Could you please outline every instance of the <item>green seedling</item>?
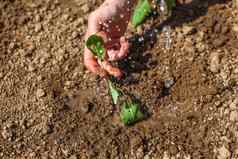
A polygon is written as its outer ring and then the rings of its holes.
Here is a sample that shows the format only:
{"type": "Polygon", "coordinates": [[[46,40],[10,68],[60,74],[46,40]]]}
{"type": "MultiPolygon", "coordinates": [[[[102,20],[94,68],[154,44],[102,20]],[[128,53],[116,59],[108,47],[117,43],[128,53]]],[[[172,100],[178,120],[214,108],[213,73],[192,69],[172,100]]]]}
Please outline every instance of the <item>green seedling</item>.
{"type": "Polygon", "coordinates": [[[109,90],[112,98],[113,104],[115,104],[116,106],[118,99],[118,97],[122,94],[120,92],[110,80],[108,80],[109,90]]]}
{"type": "Polygon", "coordinates": [[[95,35],[91,35],[88,39],[86,43],[87,48],[93,53],[95,57],[96,57],[100,60],[103,61],[105,57],[106,50],[104,46],[104,42],[102,38],[102,37],[95,35]]]}
{"type": "MultiPolygon", "coordinates": [[[[127,125],[132,124],[139,120],[141,120],[144,116],[142,112],[140,110],[138,104],[135,103],[130,100],[129,102],[129,100],[125,102],[124,101],[121,114],[121,118],[124,124],[127,125]]],[[[87,48],[91,50],[95,57],[99,59],[101,61],[103,61],[105,57],[105,54],[106,50],[104,46],[104,42],[102,38],[96,35],[93,35],[89,37],[86,43],[87,48]]],[[[123,92],[116,87],[110,79],[107,79],[108,84],[109,88],[109,92],[112,98],[113,104],[117,104],[119,98],[123,92]]]]}
{"type": "MultiPolygon", "coordinates": [[[[105,57],[105,54],[106,50],[104,46],[104,42],[102,38],[101,37],[94,34],[95,35],[91,35],[88,39],[86,43],[87,48],[93,53],[96,58],[97,58],[101,61],[103,61],[105,57]]],[[[111,95],[113,102],[113,104],[117,104],[118,97],[120,96],[120,93],[111,81],[108,78],[109,91],[111,95]]]]}
{"type": "Polygon", "coordinates": [[[122,111],[121,109],[121,114],[120,114],[122,122],[126,125],[129,125],[134,123],[138,121],[143,119],[144,118],[144,114],[141,112],[138,104],[134,102],[129,101],[125,101],[123,104],[122,111]]]}
{"type": "Polygon", "coordinates": [[[151,6],[148,0],[139,0],[139,1],[136,7],[132,17],[132,23],[134,27],[136,27],[142,23],[145,19],[151,12],[152,8],[151,10],[151,6]]]}

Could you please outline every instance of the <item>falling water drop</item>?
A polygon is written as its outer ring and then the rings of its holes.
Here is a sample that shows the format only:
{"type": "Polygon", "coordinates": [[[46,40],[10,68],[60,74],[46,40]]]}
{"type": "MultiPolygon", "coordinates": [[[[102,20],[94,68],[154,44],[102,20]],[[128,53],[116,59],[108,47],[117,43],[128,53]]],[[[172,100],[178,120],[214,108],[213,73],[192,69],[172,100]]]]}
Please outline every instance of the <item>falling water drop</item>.
{"type": "Polygon", "coordinates": [[[144,37],[140,37],[138,40],[139,42],[143,42],[144,41],[144,37]]]}
{"type": "MultiPolygon", "coordinates": [[[[163,28],[162,33],[163,31],[164,37],[165,48],[168,50],[171,48],[172,41],[171,34],[171,27],[169,25],[165,25],[163,28]]],[[[167,20],[167,18],[171,15],[171,11],[168,10],[168,8],[167,4],[165,0],[160,0],[160,8],[162,19],[163,21],[167,20]]]]}
{"type": "Polygon", "coordinates": [[[120,18],[124,18],[124,14],[120,14],[120,18]]]}

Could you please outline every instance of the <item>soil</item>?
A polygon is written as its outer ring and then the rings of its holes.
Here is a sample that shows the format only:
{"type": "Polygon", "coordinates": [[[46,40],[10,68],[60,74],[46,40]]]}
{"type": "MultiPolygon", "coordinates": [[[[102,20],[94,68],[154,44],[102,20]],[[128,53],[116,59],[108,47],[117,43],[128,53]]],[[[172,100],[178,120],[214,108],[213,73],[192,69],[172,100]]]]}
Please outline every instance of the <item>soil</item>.
{"type": "Polygon", "coordinates": [[[125,77],[117,81],[124,91],[130,92],[140,103],[148,114],[146,119],[131,126],[124,126],[120,120],[119,115],[120,105],[114,106],[108,93],[107,83],[102,79],[89,73],[83,66],[82,56],[84,43],[83,38],[86,28],[88,14],[101,4],[103,0],[41,0],[37,1],[29,0],[0,0],[0,7],[0,158],[7,159],[97,159],[201,159],[238,159],[238,18],[238,11],[230,0],[196,0],[186,3],[178,4],[171,17],[164,21],[153,15],[137,30],[129,29],[130,41],[132,45],[127,59],[118,63],[125,73],[125,77]],[[172,45],[169,50],[164,47],[164,33],[162,29],[166,24],[171,26],[172,45]],[[144,31],[149,26],[150,30],[144,31]],[[140,40],[142,36],[144,40],[140,40]]]}

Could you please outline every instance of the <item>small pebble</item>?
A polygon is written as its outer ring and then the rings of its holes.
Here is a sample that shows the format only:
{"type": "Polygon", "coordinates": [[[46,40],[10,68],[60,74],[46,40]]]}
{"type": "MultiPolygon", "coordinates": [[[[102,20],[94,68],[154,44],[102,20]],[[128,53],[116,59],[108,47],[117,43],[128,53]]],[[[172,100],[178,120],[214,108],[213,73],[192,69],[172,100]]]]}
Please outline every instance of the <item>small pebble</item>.
{"type": "Polygon", "coordinates": [[[90,10],[89,5],[86,3],[81,7],[84,13],[88,13],[90,10]]]}
{"type": "Polygon", "coordinates": [[[238,121],[238,112],[236,111],[231,111],[230,115],[230,119],[231,121],[236,122],[238,121]]]}
{"type": "Polygon", "coordinates": [[[44,95],[45,97],[45,93],[43,89],[38,89],[36,93],[36,96],[39,98],[43,97],[44,95]]]}
{"type": "Polygon", "coordinates": [[[224,146],[222,146],[222,147],[218,149],[218,154],[217,159],[229,159],[231,155],[230,151],[224,146]]]}
{"type": "Polygon", "coordinates": [[[78,36],[78,32],[74,31],[72,34],[72,38],[74,39],[78,36]]]}
{"type": "Polygon", "coordinates": [[[42,25],[39,23],[35,25],[35,32],[38,32],[42,30],[42,25]]]}
{"type": "Polygon", "coordinates": [[[165,88],[171,88],[173,86],[174,82],[174,80],[172,79],[167,79],[169,80],[165,80],[164,83],[165,88]]]}
{"type": "Polygon", "coordinates": [[[212,54],[211,52],[210,59],[210,69],[212,72],[217,73],[219,71],[220,65],[219,53],[217,52],[213,52],[212,54]]]}
{"type": "Polygon", "coordinates": [[[77,159],[77,156],[76,155],[72,155],[68,158],[71,159],[77,159]]]}
{"type": "Polygon", "coordinates": [[[237,34],[238,32],[238,25],[234,25],[232,28],[232,30],[236,32],[237,34]]]}

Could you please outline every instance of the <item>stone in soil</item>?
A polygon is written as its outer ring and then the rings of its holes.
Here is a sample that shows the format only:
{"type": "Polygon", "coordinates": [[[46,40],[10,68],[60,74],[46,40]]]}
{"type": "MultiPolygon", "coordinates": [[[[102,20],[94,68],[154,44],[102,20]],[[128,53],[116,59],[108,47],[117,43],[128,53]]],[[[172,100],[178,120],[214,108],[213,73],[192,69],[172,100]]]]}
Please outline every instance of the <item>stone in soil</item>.
{"type": "Polygon", "coordinates": [[[72,155],[67,159],[78,159],[76,155],[72,155]]]}
{"type": "Polygon", "coordinates": [[[234,122],[237,122],[238,120],[238,112],[234,110],[235,111],[231,111],[230,116],[230,120],[234,122]]]}
{"type": "Polygon", "coordinates": [[[231,102],[229,108],[230,106],[230,109],[234,110],[238,108],[238,99],[236,98],[235,100],[231,102]]]}
{"type": "Polygon", "coordinates": [[[212,54],[211,52],[210,59],[210,69],[212,72],[217,73],[219,71],[220,65],[219,53],[217,52],[213,52],[212,54]]]}
{"type": "Polygon", "coordinates": [[[42,129],[42,134],[44,135],[49,134],[53,132],[53,129],[51,125],[47,124],[45,124],[42,129]]]}
{"type": "Polygon", "coordinates": [[[165,88],[171,88],[173,86],[174,82],[174,80],[172,79],[168,79],[164,81],[164,84],[165,88]]]}
{"type": "Polygon", "coordinates": [[[36,94],[37,97],[40,98],[44,96],[45,96],[45,91],[42,89],[37,89],[36,94]]]}
{"type": "Polygon", "coordinates": [[[231,155],[231,153],[224,145],[218,149],[218,154],[217,159],[229,159],[231,155]]]}
{"type": "Polygon", "coordinates": [[[39,23],[35,25],[35,32],[38,32],[42,30],[42,24],[39,23]]]}

